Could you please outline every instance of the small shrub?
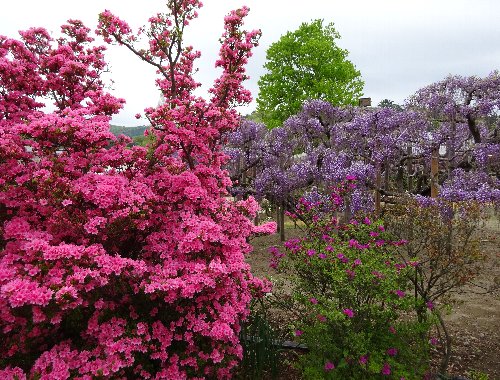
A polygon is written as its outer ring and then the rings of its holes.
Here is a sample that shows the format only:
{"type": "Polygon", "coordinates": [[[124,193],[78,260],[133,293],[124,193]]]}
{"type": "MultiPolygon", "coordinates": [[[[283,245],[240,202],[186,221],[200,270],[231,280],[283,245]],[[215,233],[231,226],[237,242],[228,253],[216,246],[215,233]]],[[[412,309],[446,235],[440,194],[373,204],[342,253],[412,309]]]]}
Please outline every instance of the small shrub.
{"type": "Polygon", "coordinates": [[[447,305],[451,304],[453,294],[472,281],[480,272],[484,256],[481,252],[478,229],[483,223],[486,217],[484,205],[476,201],[467,201],[453,202],[442,199],[414,198],[408,198],[390,210],[387,218],[390,222],[388,228],[392,234],[409,243],[398,247],[399,258],[406,265],[412,262],[419,262],[408,274],[413,288],[412,292],[419,306],[416,310],[421,321],[429,317],[428,309],[432,309],[438,323],[438,329],[443,338],[441,342],[443,359],[439,369],[440,373],[445,373],[451,353],[452,341],[437,304],[447,305]]]}
{"type": "Polygon", "coordinates": [[[302,200],[292,218],[296,215],[308,219],[308,229],[305,238],[287,240],[284,253],[274,248],[274,267],[289,272],[293,306],[299,315],[294,327],[297,340],[307,345],[309,352],[301,357],[298,365],[307,379],[375,379],[387,376],[409,379],[421,379],[427,370],[428,352],[427,334],[430,324],[429,320],[419,321],[415,316],[415,299],[408,294],[409,286],[408,274],[416,264],[406,265],[396,260],[396,247],[405,244],[403,240],[394,241],[389,237],[381,220],[372,220],[367,217],[354,219],[342,224],[335,216],[345,195],[354,189],[354,181],[350,180],[343,183],[331,192],[329,208],[319,203],[312,203],[302,200]]]}

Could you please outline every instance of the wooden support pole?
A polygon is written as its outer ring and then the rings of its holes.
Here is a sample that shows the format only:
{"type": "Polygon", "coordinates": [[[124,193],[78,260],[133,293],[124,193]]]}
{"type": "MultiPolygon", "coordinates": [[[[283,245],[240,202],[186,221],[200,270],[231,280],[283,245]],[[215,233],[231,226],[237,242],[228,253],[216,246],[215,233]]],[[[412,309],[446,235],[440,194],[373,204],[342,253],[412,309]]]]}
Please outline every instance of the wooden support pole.
{"type": "Polygon", "coordinates": [[[381,196],[380,192],[381,186],[381,166],[379,162],[376,166],[376,187],[374,197],[375,195],[375,212],[377,216],[379,216],[381,212],[381,196]]]}
{"type": "Polygon", "coordinates": [[[282,201],[279,209],[280,211],[280,239],[282,242],[285,241],[285,203],[286,202],[282,201]]]}
{"type": "Polygon", "coordinates": [[[431,198],[437,198],[438,194],[438,186],[439,164],[439,149],[438,147],[433,149],[431,157],[431,198]]]}
{"type": "MultiPolygon", "coordinates": [[[[241,180],[242,181],[241,186],[245,186],[247,181],[247,170],[242,171],[241,180]]],[[[244,157],[240,157],[240,167],[244,168],[246,167],[246,163],[245,162],[244,157]]]]}
{"type": "Polygon", "coordinates": [[[408,188],[408,192],[411,193],[413,189],[413,173],[414,171],[412,159],[412,148],[410,144],[407,148],[407,156],[408,154],[407,163],[407,168],[408,188]]]}
{"type": "Polygon", "coordinates": [[[277,232],[280,233],[281,224],[280,219],[280,208],[279,204],[276,204],[276,218],[277,228],[277,232]]]}
{"type": "Polygon", "coordinates": [[[456,121],[454,117],[451,123],[451,131],[450,136],[447,142],[447,175],[449,179],[451,176],[451,172],[452,172],[454,168],[453,166],[453,162],[455,154],[455,147],[454,147],[456,135],[456,121]]]}
{"type": "Polygon", "coordinates": [[[390,191],[389,176],[389,171],[390,165],[388,160],[386,159],[384,163],[385,170],[384,173],[384,189],[386,192],[390,191]]]}
{"type": "Polygon", "coordinates": [[[400,194],[404,192],[404,167],[400,165],[399,165],[397,169],[396,181],[397,186],[397,190],[400,194]]]}

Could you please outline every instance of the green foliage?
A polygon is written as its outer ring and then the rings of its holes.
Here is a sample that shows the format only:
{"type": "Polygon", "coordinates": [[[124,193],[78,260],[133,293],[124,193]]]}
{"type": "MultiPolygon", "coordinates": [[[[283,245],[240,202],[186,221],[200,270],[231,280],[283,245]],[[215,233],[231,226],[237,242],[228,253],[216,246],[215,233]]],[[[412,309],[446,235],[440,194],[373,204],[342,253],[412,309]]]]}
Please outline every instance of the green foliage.
{"type": "Polygon", "coordinates": [[[240,368],[240,379],[252,379],[277,378],[279,372],[280,352],[277,346],[277,338],[276,334],[268,321],[266,308],[262,299],[257,299],[252,302],[251,309],[251,313],[247,321],[242,324],[242,329],[240,333],[240,339],[243,349],[243,359],[240,368]]]}
{"type": "Polygon", "coordinates": [[[149,133],[151,134],[139,136],[134,136],[133,139],[133,144],[146,147],[150,145],[154,142],[155,139],[153,134],[149,133]]]}
{"type": "Polygon", "coordinates": [[[336,40],[341,37],[332,24],[324,25],[322,20],[315,20],[308,23],[303,23],[296,31],[287,33],[269,47],[266,57],[267,61],[264,66],[268,72],[259,78],[258,112],[266,125],[270,128],[278,127],[290,116],[298,112],[304,101],[310,99],[321,99],[336,105],[356,104],[358,99],[362,94],[364,83],[361,78],[361,74],[347,58],[349,52],[336,46],[336,40]]]}
{"type": "Polygon", "coordinates": [[[262,113],[257,110],[255,110],[252,112],[242,117],[246,120],[252,121],[258,123],[263,123],[263,117],[262,113]]]}
{"type": "Polygon", "coordinates": [[[471,379],[472,380],[489,380],[489,375],[480,371],[472,370],[469,374],[469,376],[471,379]]]}
{"type": "MultiPolygon", "coordinates": [[[[421,306],[408,291],[411,285],[407,275],[413,269],[396,260],[396,247],[404,242],[391,240],[381,221],[372,221],[368,218],[361,218],[342,225],[335,216],[334,211],[326,212],[323,205],[309,204],[303,201],[301,207],[302,217],[311,216],[307,234],[304,238],[291,240],[285,243],[286,254],[274,248],[274,256],[279,258],[279,269],[285,271],[291,278],[288,285],[292,292],[293,307],[298,313],[298,318],[294,325],[296,338],[307,345],[309,352],[301,357],[299,365],[306,379],[379,379],[388,376],[392,378],[422,379],[428,368],[428,332],[432,322],[430,318],[419,321],[414,309],[421,306]]],[[[338,203],[340,197],[335,193],[331,203],[338,203]]]]}
{"type": "Polygon", "coordinates": [[[123,126],[111,125],[110,130],[115,136],[124,135],[132,138],[132,145],[137,145],[146,147],[152,143],[154,138],[152,133],[146,134],[145,135],[145,131],[149,128],[146,126],[127,127],[123,126]]]}
{"type": "Polygon", "coordinates": [[[110,132],[117,136],[122,134],[132,138],[134,138],[138,136],[144,136],[144,132],[149,127],[143,126],[130,127],[111,125],[110,130],[110,132]]]}
{"type": "Polygon", "coordinates": [[[387,99],[383,99],[383,100],[379,102],[378,107],[385,108],[390,108],[394,109],[398,111],[402,111],[403,108],[398,104],[391,100],[387,99]]]}

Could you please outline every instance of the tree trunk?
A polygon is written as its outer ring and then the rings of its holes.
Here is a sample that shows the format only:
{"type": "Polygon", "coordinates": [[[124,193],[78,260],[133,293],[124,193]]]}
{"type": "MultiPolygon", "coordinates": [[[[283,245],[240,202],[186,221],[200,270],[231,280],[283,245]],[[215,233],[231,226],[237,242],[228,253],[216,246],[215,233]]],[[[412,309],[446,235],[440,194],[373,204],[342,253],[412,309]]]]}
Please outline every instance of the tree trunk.
{"type": "Polygon", "coordinates": [[[344,206],[345,207],[344,212],[344,222],[348,224],[351,219],[351,210],[350,203],[348,199],[345,199],[344,206]]]}
{"type": "Polygon", "coordinates": [[[446,371],[449,364],[449,361],[451,356],[452,340],[450,335],[449,334],[444,321],[440,313],[436,311],[436,314],[438,318],[439,324],[443,331],[444,335],[443,350],[444,350],[443,355],[443,357],[440,364],[440,373],[444,374],[446,371]]]}

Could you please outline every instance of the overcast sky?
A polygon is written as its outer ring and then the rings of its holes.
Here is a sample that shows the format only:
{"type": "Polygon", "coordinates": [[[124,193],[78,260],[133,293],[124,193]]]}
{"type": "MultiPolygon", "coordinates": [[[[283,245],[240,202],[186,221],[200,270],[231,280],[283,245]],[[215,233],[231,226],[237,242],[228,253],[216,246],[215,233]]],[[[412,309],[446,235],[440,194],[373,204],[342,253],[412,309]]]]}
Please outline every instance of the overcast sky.
{"type": "MultiPolygon", "coordinates": [[[[350,52],[349,58],[360,71],[365,82],[365,96],[371,97],[373,105],[385,98],[401,103],[419,88],[444,78],[449,74],[485,76],[500,66],[500,0],[494,0],[321,0],[296,1],[284,0],[206,0],[198,19],[193,22],[188,32],[187,41],[203,54],[197,65],[200,70],[196,78],[208,89],[217,75],[214,64],[219,45],[218,40],[223,30],[223,17],[231,10],[245,4],[252,10],[246,20],[247,29],[262,29],[262,38],[247,68],[251,79],[245,83],[255,98],[258,93],[257,81],[262,72],[267,47],[288,31],[293,31],[302,23],[318,18],[334,23],[342,38],[337,44],[350,52]]],[[[57,35],[60,25],[70,18],[80,19],[93,30],[97,27],[97,14],[107,8],[136,28],[145,24],[149,16],[165,9],[165,1],[91,0],[80,1],[62,0],[20,0],[16,1],[2,1],[0,16],[0,35],[17,37],[17,31],[40,25],[57,35]]],[[[133,115],[158,102],[159,94],[154,85],[155,72],[152,68],[140,61],[124,48],[110,47],[106,56],[111,68],[111,77],[114,81],[114,94],[127,100],[124,110],[112,120],[115,125],[138,125],[133,115]]],[[[251,106],[240,110],[244,115],[256,108],[254,101],[251,106]]]]}

